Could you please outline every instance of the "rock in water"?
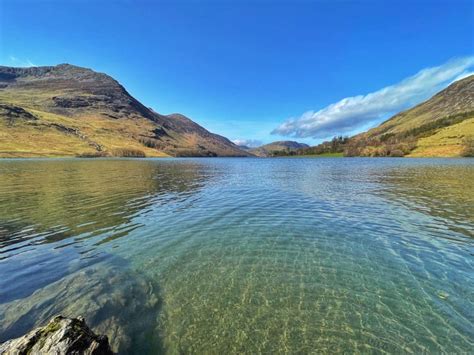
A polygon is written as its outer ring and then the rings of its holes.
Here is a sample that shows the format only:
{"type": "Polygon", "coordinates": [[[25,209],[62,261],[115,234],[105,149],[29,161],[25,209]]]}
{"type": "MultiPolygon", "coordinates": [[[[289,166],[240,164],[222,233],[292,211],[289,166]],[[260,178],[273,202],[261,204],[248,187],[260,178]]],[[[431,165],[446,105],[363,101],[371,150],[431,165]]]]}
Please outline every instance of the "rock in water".
{"type": "Polygon", "coordinates": [[[107,336],[100,336],[93,333],[86,324],[82,317],[76,318],[68,318],[61,316],[55,316],[46,326],[35,329],[23,336],[6,342],[0,345],[0,354],[85,354],[89,355],[113,354],[109,344],[107,336]]]}

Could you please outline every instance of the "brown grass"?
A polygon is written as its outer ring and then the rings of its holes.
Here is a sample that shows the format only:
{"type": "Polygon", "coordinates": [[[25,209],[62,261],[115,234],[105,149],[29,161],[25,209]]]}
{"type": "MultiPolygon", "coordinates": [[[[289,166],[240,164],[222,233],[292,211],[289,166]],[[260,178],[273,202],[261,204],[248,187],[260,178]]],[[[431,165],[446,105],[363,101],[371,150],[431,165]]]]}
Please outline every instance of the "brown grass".
{"type": "Polygon", "coordinates": [[[471,118],[457,124],[443,128],[436,133],[428,137],[419,139],[416,148],[410,155],[410,157],[458,157],[464,154],[466,148],[465,144],[466,140],[474,139],[474,118],[471,118]]]}
{"type": "Polygon", "coordinates": [[[146,147],[135,137],[148,136],[154,128],[153,124],[145,119],[135,120],[113,120],[100,115],[83,117],[69,117],[23,107],[28,111],[38,117],[39,121],[31,122],[18,120],[11,125],[4,118],[0,117],[0,157],[51,157],[102,156],[106,154],[110,156],[133,156],[164,157],[169,155],[154,148],[146,147]],[[63,126],[76,130],[81,135],[61,131],[57,126],[63,126]],[[98,152],[97,145],[103,147],[98,152]]]}

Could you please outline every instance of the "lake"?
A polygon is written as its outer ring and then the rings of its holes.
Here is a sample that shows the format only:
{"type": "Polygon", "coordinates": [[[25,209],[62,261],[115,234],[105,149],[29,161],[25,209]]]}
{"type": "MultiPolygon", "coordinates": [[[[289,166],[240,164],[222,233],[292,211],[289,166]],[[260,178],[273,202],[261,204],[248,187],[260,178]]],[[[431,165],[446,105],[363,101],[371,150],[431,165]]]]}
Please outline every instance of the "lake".
{"type": "Polygon", "coordinates": [[[337,352],[392,353],[468,353],[474,347],[474,159],[385,159],[381,158],[291,159],[216,158],[212,159],[0,160],[0,342],[23,334],[59,313],[75,317],[82,315],[96,332],[107,334],[115,351],[140,354],[151,353],[333,353],[337,352]]]}

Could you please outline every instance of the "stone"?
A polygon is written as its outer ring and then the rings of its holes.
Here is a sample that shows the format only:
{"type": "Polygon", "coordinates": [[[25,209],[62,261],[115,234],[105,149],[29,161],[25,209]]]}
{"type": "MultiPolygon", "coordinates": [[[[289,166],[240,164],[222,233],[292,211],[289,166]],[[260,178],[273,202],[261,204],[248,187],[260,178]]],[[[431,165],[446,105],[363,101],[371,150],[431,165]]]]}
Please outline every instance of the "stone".
{"type": "Polygon", "coordinates": [[[20,355],[27,354],[66,354],[103,355],[113,354],[107,336],[97,335],[91,331],[82,317],[76,318],[67,318],[60,315],[53,317],[46,326],[34,329],[25,335],[21,337],[7,341],[0,345],[0,354],[16,354],[20,355]]]}

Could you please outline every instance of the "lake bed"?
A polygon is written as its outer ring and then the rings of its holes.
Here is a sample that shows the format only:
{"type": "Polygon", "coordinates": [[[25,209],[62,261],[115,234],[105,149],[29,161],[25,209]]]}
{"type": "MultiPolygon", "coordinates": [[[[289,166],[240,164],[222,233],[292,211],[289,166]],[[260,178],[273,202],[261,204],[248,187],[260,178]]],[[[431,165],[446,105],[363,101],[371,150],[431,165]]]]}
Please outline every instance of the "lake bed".
{"type": "Polygon", "coordinates": [[[74,317],[82,315],[96,332],[107,334],[115,351],[122,353],[244,353],[427,352],[468,353],[474,344],[474,159],[394,159],[346,158],[302,159],[203,158],[199,159],[33,159],[0,161],[0,342],[21,335],[59,313],[74,317]]]}

